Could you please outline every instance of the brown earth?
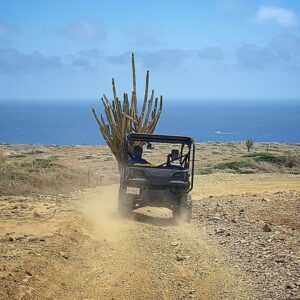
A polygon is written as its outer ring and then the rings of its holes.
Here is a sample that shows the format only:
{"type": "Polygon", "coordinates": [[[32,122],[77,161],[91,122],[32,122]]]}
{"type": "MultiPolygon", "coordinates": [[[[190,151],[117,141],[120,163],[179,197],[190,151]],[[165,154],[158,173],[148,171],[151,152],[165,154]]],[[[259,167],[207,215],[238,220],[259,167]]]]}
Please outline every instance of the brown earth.
{"type": "MultiPolygon", "coordinates": [[[[134,220],[124,220],[118,216],[116,207],[118,184],[111,184],[91,187],[60,194],[2,195],[0,201],[0,299],[276,299],[300,299],[300,175],[267,173],[257,174],[238,174],[216,173],[208,175],[196,175],[193,193],[193,218],[191,224],[175,224],[168,209],[146,208],[136,211],[134,220]]],[[[63,153],[64,164],[74,165],[78,163],[79,150],[75,148],[67,160],[66,149],[63,153]]],[[[113,165],[104,172],[114,170],[115,162],[108,160],[113,165]]]]}

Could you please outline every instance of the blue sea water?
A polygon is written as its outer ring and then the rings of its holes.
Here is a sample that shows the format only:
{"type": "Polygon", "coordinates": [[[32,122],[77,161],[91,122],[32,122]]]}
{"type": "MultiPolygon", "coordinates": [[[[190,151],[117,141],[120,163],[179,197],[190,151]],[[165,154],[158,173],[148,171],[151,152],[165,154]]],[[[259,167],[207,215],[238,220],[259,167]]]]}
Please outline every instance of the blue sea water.
{"type": "MultiPolygon", "coordinates": [[[[232,101],[226,100],[169,100],[165,102],[163,112],[156,131],[157,133],[193,136],[197,142],[210,141],[240,141],[250,136],[257,141],[267,141],[293,143],[300,143],[300,101],[283,100],[279,101],[265,100],[236,100],[232,101]]],[[[104,140],[99,133],[98,126],[91,112],[93,106],[101,113],[102,108],[100,100],[72,100],[8,101],[1,100],[0,105],[0,142],[32,144],[49,144],[66,145],[70,144],[93,145],[104,144],[104,140]]]]}

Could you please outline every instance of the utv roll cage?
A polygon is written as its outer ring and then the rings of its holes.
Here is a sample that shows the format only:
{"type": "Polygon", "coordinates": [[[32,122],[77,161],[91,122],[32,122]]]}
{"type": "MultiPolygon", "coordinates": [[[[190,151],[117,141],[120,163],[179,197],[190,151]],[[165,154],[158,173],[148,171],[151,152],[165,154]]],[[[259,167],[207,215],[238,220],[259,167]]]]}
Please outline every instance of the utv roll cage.
{"type": "MultiPolygon", "coordinates": [[[[131,133],[125,137],[124,142],[124,151],[123,160],[124,158],[123,165],[125,169],[127,166],[128,156],[133,156],[129,151],[129,145],[132,146],[136,143],[137,144],[142,145],[146,144],[151,147],[151,143],[162,143],[177,144],[181,144],[181,147],[178,159],[181,167],[184,169],[189,169],[191,173],[191,181],[189,191],[193,190],[194,180],[194,169],[195,151],[195,147],[194,140],[190,137],[185,136],[167,135],[148,134],[142,133],[131,133]],[[186,145],[188,147],[188,151],[184,155],[184,149],[186,145]]],[[[168,162],[167,162],[157,166],[144,166],[142,167],[157,168],[162,168],[167,167],[168,162]]],[[[124,182],[124,176],[125,172],[123,172],[121,182],[124,182]]]]}

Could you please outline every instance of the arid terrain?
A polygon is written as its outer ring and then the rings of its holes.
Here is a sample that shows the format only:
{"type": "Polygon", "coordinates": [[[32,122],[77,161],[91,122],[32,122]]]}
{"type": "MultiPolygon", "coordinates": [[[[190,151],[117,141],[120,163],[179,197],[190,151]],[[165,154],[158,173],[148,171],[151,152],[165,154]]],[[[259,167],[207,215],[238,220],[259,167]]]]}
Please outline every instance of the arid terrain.
{"type": "MultiPolygon", "coordinates": [[[[197,143],[195,186],[193,192],[193,218],[190,224],[175,224],[168,209],[149,207],[137,210],[133,220],[119,218],[117,210],[118,174],[116,162],[107,147],[75,146],[60,147],[53,145],[42,146],[22,145],[0,145],[0,299],[197,299],[300,299],[300,144],[256,143],[249,153],[243,143],[197,143]]],[[[161,146],[160,155],[164,158],[170,149],[161,146]]],[[[145,150],[145,158],[151,158],[151,153],[145,150]]]]}

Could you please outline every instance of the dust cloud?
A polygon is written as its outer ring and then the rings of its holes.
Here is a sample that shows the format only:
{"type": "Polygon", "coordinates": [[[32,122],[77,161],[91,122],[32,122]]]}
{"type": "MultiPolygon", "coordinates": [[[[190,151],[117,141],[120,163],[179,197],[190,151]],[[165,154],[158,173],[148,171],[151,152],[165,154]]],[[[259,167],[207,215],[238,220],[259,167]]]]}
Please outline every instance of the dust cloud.
{"type": "Polygon", "coordinates": [[[118,185],[112,185],[108,186],[103,186],[87,190],[83,195],[83,199],[81,209],[87,220],[93,228],[95,233],[100,237],[110,240],[118,239],[122,230],[122,223],[124,226],[124,220],[119,217],[117,208],[118,190],[118,185]]]}

